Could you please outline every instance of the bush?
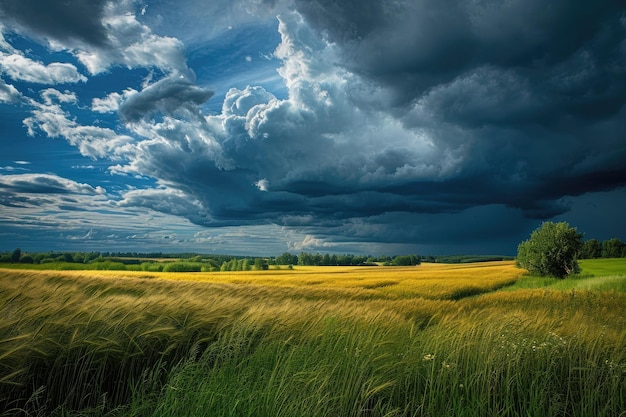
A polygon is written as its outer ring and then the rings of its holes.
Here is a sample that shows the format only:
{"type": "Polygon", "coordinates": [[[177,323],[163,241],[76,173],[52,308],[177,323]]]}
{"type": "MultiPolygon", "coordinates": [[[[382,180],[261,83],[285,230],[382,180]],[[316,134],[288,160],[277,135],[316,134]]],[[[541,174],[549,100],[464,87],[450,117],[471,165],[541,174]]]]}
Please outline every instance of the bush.
{"type": "Polygon", "coordinates": [[[142,271],[151,272],[162,272],[163,270],[163,265],[159,263],[155,262],[142,262],[141,267],[142,271]]]}
{"type": "Polygon", "coordinates": [[[102,261],[100,262],[95,262],[91,264],[93,270],[127,270],[127,266],[124,264],[119,262],[107,261],[102,261]]]}
{"type": "Polygon", "coordinates": [[[202,264],[197,262],[173,262],[166,264],[163,268],[163,272],[202,272],[202,264]]]}

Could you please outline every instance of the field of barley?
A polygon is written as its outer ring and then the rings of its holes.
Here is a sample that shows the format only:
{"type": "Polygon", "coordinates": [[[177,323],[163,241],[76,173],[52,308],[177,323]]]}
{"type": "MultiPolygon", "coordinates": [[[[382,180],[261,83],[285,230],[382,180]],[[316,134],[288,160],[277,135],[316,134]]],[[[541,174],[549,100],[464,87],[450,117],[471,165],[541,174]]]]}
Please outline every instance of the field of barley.
{"type": "Polygon", "coordinates": [[[36,271],[0,269],[0,416],[8,416],[518,416],[614,416],[626,415],[626,260],[591,260],[582,262],[582,276],[560,280],[525,276],[511,261],[468,264],[424,264],[413,267],[298,267],[278,270],[210,273],[161,273],[122,271],[36,271]]]}

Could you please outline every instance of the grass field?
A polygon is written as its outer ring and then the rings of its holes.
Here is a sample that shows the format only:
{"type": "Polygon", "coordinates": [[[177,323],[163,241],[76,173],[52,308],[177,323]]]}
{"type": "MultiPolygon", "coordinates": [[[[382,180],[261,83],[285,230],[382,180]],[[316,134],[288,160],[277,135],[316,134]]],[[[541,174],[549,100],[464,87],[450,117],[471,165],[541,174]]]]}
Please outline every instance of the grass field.
{"type": "Polygon", "coordinates": [[[447,265],[425,264],[415,267],[311,267],[253,272],[205,273],[156,273],[125,271],[62,271],[0,270],[0,405],[1,415],[66,416],[600,416],[618,416],[626,413],[626,260],[584,260],[582,276],[558,281],[526,276],[510,262],[447,265]]]}

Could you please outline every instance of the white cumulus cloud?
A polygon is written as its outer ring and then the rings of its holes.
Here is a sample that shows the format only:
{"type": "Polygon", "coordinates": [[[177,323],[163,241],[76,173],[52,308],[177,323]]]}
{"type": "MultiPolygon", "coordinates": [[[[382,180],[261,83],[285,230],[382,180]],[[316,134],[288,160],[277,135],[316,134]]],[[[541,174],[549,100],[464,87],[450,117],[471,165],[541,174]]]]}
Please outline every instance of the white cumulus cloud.
{"type": "Polygon", "coordinates": [[[41,62],[35,61],[20,54],[8,54],[0,52],[0,71],[12,79],[26,82],[42,84],[61,84],[83,82],[87,82],[87,77],[79,73],[77,68],[72,64],[55,62],[45,65],[41,62]]]}

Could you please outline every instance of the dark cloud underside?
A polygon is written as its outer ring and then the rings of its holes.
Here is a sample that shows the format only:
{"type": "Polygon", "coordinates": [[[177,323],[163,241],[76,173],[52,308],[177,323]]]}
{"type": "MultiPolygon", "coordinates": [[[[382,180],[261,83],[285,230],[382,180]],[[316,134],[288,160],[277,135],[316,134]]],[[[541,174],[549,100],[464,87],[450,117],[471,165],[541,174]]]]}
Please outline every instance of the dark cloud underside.
{"type": "Polygon", "coordinates": [[[108,1],[104,0],[0,0],[0,16],[5,20],[14,22],[45,38],[51,38],[63,41],[79,41],[89,45],[102,47],[107,45],[107,39],[106,30],[102,24],[103,10],[108,1]]]}

